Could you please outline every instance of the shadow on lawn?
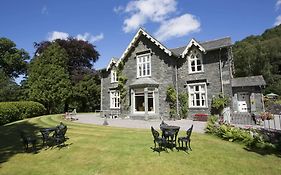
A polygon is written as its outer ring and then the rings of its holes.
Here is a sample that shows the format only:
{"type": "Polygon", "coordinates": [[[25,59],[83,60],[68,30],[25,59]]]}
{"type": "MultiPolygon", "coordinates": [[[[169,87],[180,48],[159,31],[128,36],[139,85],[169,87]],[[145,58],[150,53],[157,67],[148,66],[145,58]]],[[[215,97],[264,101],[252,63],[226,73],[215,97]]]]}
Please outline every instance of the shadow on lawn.
{"type": "Polygon", "coordinates": [[[281,158],[281,150],[279,147],[279,152],[277,149],[267,148],[269,149],[254,148],[248,147],[246,147],[243,149],[249,152],[253,152],[259,154],[263,156],[268,155],[275,155],[280,158],[281,158]]]}
{"type": "MultiPolygon", "coordinates": [[[[42,137],[40,132],[39,131],[44,127],[39,127],[38,125],[30,123],[28,121],[24,121],[22,122],[16,123],[9,125],[0,126],[0,164],[6,162],[13,156],[20,153],[25,153],[36,154],[42,149],[44,149],[44,146],[42,144],[42,137]],[[32,149],[32,145],[29,145],[29,148],[26,150],[23,143],[21,139],[20,132],[23,131],[33,138],[37,139],[36,140],[36,145],[35,149],[32,149]]],[[[64,147],[69,145],[65,144],[64,147]]],[[[58,146],[60,150],[60,148],[58,145],[57,148],[58,146]]]]}

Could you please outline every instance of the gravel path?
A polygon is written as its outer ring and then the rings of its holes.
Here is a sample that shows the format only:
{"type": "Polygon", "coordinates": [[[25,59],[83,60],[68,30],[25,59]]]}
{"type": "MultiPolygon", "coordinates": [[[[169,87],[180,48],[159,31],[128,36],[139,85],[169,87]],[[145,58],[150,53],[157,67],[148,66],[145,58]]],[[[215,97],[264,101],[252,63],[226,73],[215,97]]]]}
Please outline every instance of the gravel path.
{"type": "MultiPolygon", "coordinates": [[[[126,128],[145,128],[149,129],[152,125],[155,129],[159,129],[159,126],[161,122],[161,120],[152,120],[146,121],[142,120],[138,120],[124,119],[119,118],[115,119],[107,119],[108,125],[109,126],[121,127],[126,128]]],[[[168,124],[171,125],[180,126],[180,130],[187,130],[193,123],[194,127],[192,131],[200,133],[204,133],[204,129],[206,125],[206,122],[204,122],[189,120],[184,119],[182,120],[169,121],[171,120],[164,121],[168,124]]],[[[79,118],[73,122],[92,124],[103,125],[104,121],[104,118],[101,118],[99,114],[95,113],[90,113],[88,114],[77,114],[75,118],[79,118]]]]}

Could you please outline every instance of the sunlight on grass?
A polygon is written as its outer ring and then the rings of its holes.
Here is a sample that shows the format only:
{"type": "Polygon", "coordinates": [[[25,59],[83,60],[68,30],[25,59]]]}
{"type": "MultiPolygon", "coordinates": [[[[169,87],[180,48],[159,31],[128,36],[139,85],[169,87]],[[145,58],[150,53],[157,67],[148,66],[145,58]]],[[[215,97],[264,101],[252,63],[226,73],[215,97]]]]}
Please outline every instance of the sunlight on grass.
{"type": "MultiPolygon", "coordinates": [[[[31,131],[39,131],[39,129],[45,127],[56,126],[63,119],[58,115],[53,115],[49,116],[45,116],[14,123],[0,127],[0,135],[1,139],[0,150],[0,174],[7,175],[26,174],[31,175],[48,174],[52,175],[56,174],[65,175],[84,175],[119,174],[123,175],[130,174],[256,174],[280,174],[281,170],[281,158],[275,155],[267,155],[263,156],[253,152],[249,152],[243,149],[243,145],[224,141],[209,135],[193,133],[191,145],[194,151],[183,152],[185,151],[170,150],[161,153],[153,152],[150,147],[154,146],[150,130],[144,129],[129,129],[106,126],[100,126],[63,121],[68,127],[67,135],[70,139],[66,142],[67,146],[60,149],[56,147],[50,148],[42,148],[41,143],[37,143],[38,153],[24,153],[17,131],[20,127],[31,131]]],[[[184,136],[184,131],[179,134],[184,136]]],[[[38,137],[41,135],[37,132],[38,137]]]]}

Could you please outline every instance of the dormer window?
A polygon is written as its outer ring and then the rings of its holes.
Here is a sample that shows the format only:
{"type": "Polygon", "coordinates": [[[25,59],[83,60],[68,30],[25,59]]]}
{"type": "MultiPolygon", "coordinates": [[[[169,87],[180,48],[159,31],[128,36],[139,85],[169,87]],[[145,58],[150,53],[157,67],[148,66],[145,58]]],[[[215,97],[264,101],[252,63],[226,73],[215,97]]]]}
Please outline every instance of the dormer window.
{"type": "Polygon", "coordinates": [[[116,70],[111,70],[111,83],[114,83],[118,81],[117,73],[116,70]]]}
{"type": "Polygon", "coordinates": [[[151,76],[151,54],[141,54],[143,55],[139,55],[136,57],[137,63],[137,75],[138,79],[140,77],[144,77],[151,76]]]}
{"type": "Polygon", "coordinates": [[[193,50],[191,50],[189,56],[188,55],[189,69],[189,73],[194,73],[203,72],[202,53],[195,49],[193,50]]]}

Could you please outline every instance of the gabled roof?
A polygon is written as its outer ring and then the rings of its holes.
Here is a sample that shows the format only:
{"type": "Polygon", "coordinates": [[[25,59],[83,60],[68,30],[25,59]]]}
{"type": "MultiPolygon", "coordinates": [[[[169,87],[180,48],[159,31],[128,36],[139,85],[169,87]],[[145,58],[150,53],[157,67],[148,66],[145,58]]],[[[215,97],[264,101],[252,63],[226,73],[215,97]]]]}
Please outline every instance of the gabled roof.
{"type": "Polygon", "coordinates": [[[106,70],[107,72],[110,68],[112,64],[116,64],[118,62],[118,58],[113,58],[115,57],[111,58],[111,59],[107,66],[106,70]]]}
{"type": "Polygon", "coordinates": [[[226,37],[224,38],[219,39],[208,41],[207,41],[200,43],[202,46],[203,47],[207,50],[206,51],[214,50],[215,49],[227,47],[232,45],[231,39],[230,37],[226,37]]]}
{"type": "MultiPolygon", "coordinates": [[[[231,39],[230,37],[226,37],[224,38],[208,41],[203,42],[199,42],[197,43],[201,45],[200,46],[204,48],[206,52],[209,51],[214,50],[220,48],[228,47],[232,45],[231,39]]],[[[183,46],[181,47],[170,49],[173,53],[174,55],[179,56],[184,52],[187,47],[188,46],[183,46]]]]}
{"type": "Polygon", "coordinates": [[[201,44],[194,39],[191,39],[187,46],[186,46],[184,50],[180,55],[183,59],[184,58],[188,52],[191,47],[194,46],[198,47],[198,48],[201,52],[205,52],[205,50],[201,45],[201,44]]]}
{"type": "Polygon", "coordinates": [[[147,38],[162,50],[170,56],[172,55],[172,52],[157,40],[154,38],[144,30],[145,29],[140,28],[131,41],[128,46],[123,53],[118,63],[126,57],[126,56],[133,47],[135,43],[141,35],[145,36],[147,38]]]}
{"type": "Polygon", "coordinates": [[[256,76],[242,77],[234,78],[230,81],[232,81],[232,87],[239,87],[256,86],[262,86],[266,85],[266,83],[262,75],[258,75],[260,76],[256,76]]]}

